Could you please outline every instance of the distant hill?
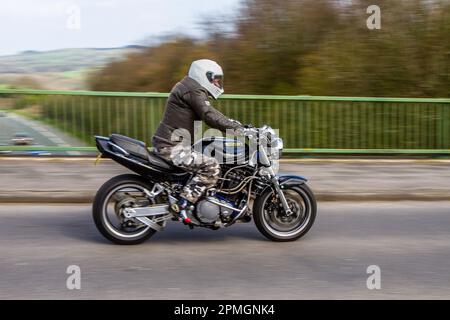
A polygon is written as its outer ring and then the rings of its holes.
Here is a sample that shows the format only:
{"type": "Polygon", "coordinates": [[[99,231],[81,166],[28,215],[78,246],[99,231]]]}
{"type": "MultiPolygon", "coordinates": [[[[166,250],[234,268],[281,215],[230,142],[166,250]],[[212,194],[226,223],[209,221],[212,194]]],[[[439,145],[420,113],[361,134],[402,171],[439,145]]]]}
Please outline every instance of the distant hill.
{"type": "Polygon", "coordinates": [[[139,51],[146,47],[135,45],[129,46],[114,48],[72,48],[47,51],[39,51],[29,50],[14,55],[0,56],[0,85],[8,85],[18,87],[27,87],[29,83],[35,82],[37,87],[48,89],[85,89],[85,77],[90,70],[99,68],[112,61],[123,59],[127,54],[139,51]]]}
{"type": "Polygon", "coordinates": [[[48,51],[27,51],[14,55],[0,56],[0,73],[24,73],[47,72],[59,72],[72,71],[101,66],[114,59],[119,59],[128,53],[140,50],[145,47],[137,46],[127,46],[116,48],[82,48],[64,49],[48,51]]]}

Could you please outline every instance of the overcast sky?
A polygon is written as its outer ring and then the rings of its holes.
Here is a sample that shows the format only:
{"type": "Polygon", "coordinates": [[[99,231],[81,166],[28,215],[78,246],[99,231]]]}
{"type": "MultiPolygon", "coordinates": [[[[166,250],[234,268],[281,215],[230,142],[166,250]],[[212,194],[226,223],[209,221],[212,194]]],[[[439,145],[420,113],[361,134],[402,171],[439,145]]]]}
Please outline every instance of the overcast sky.
{"type": "Polygon", "coordinates": [[[180,32],[198,36],[202,34],[197,23],[203,18],[208,17],[213,21],[231,13],[238,8],[239,0],[88,0],[0,0],[0,55],[6,55],[28,50],[49,50],[63,48],[92,47],[114,47],[135,44],[148,37],[157,37],[180,32]]]}

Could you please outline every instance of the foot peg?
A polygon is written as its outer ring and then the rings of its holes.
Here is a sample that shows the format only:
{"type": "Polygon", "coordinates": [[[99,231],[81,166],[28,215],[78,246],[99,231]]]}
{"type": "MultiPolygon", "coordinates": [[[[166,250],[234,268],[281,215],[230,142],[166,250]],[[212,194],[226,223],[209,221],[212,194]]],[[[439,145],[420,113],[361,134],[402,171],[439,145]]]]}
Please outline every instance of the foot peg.
{"type": "Polygon", "coordinates": [[[176,212],[178,220],[180,220],[186,225],[190,226],[192,229],[194,225],[197,225],[188,217],[187,213],[188,209],[190,211],[194,210],[194,206],[189,204],[189,203],[186,199],[182,198],[180,199],[179,199],[178,203],[174,203],[171,207],[174,212],[176,212]]]}
{"type": "Polygon", "coordinates": [[[252,217],[247,215],[243,217],[239,219],[238,218],[238,222],[247,223],[251,222],[252,218],[252,217]]]}
{"type": "Polygon", "coordinates": [[[182,220],[184,224],[188,224],[187,225],[192,223],[192,220],[190,218],[186,217],[187,218],[183,218],[183,220],[182,220]]]}

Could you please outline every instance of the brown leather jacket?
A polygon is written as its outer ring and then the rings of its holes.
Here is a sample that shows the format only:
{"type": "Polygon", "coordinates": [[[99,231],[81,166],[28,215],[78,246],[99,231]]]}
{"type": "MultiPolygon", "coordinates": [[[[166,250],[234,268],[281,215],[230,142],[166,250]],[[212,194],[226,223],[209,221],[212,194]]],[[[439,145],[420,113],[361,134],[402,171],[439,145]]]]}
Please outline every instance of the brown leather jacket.
{"type": "Polygon", "coordinates": [[[208,92],[196,81],[186,76],[174,86],[167,101],[163,118],[152,139],[152,143],[154,148],[172,147],[178,143],[171,140],[172,132],[178,128],[188,130],[191,136],[192,141],[194,137],[194,120],[204,120],[209,127],[223,131],[230,129],[237,129],[241,128],[241,124],[230,119],[225,116],[211,105],[208,99],[208,92]]]}

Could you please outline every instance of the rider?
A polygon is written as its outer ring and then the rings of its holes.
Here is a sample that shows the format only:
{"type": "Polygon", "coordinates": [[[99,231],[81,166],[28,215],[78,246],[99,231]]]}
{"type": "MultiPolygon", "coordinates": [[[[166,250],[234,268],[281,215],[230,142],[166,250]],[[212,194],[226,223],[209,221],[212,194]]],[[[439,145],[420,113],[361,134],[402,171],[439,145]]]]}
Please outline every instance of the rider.
{"type": "Polygon", "coordinates": [[[192,62],[188,74],[172,88],[170,95],[167,101],[163,118],[152,139],[152,143],[157,153],[175,166],[180,167],[195,174],[182,190],[178,204],[175,208],[183,222],[187,224],[191,222],[186,213],[208,188],[212,187],[217,183],[220,173],[220,167],[218,162],[215,158],[207,156],[195,151],[191,147],[194,131],[194,120],[203,120],[211,127],[222,131],[233,129],[236,134],[242,134],[244,128],[240,122],[228,118],[212,106],[208,98],[210,96],[216,99],[224,92],[223,85],[223,72],[221,66],[211,60],[203,59],[192,62]],[[190,141],[184,143],[178,136],[179,129],[189,133],[190,141]]]}

